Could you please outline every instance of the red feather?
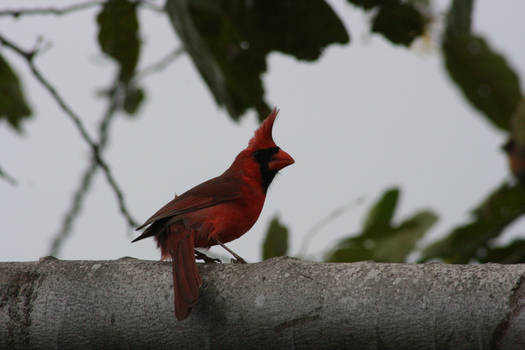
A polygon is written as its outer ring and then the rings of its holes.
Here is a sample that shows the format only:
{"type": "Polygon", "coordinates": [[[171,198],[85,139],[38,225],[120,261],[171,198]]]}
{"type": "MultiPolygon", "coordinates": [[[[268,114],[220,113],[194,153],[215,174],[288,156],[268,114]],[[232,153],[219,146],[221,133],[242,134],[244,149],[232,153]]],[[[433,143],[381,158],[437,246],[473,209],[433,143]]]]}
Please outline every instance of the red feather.
{"type": "Polygon", "coordinates": [[[262,209],[266,195],[266,189],[277,172],[294,161],[290,156],[275,145],[272,136],[272,127],[278,112],[275,108],[256,131],[247,148],[238,154],[231,166],[222,174],[191,189],[169,202],[155,213],[142,225],[137,230],[147,227],[143,233],[132,242],[148,237],[154,236],[161,251],[162,259],[172,258],[173,273],[175,314],[178,320],[183,320],[188,316],[192,307],[198,300],[199,289],[202,283],[195,261],[194,247],[209,247],[221,243],[226,243],[239,237],[248,231],[256,221],[262,209]]]}
{"type": "MultiPolygon", "coordinates": [[[[179,215],[208,207],[213,206],[225,201],[229,201],[240,197],[240,187],[238,182],[229,177],[220,176],[209,180],[197,186],[177,197],[165,205],[154,214],[142,225],[136,229],[139,230],[156,221],[167,217],[179,215]]],[[[132,241],[134,242],[142,238],[140,237],[132,241]]]]}
{"type": "Polygon", "coordinates": [[[278,109],[274,108],[272,112],[268,115],[260,126],[255,132],[253,137],[249,142],[249,147],[254,148],[262,149],[266,148],[275,147],[276,146],[273,140],[272,133],[273,125],[279,111],[278,109]]]}

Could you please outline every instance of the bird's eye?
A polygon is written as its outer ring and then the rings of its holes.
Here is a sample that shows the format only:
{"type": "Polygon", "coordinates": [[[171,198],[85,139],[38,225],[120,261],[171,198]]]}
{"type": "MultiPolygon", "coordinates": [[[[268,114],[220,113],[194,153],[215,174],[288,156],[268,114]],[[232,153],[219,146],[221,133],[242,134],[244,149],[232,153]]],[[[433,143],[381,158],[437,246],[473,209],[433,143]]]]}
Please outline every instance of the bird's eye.
{"type": "Polygon", "coordinates": [[[257,161],[262,162],[266,162],[270,160],[273,155],[279,151],[279,147],[272,147],[270,148],[260,149],[253,151],[252,155],[257,161]]]}

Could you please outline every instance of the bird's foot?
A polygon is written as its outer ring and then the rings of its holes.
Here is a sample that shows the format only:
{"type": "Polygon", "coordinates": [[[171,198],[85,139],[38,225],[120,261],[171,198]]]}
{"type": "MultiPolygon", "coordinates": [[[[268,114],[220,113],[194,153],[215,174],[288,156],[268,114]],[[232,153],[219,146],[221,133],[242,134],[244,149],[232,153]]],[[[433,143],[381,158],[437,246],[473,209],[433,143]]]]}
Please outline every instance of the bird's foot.
{"type": "Polygon", "coordinates": [[[235,257],[237,258],[232,258],[231,261],[231,263],[236,264],[247,264],[247,263],[244,259],[239,256],[235,257]]]}
{"type": "Polygon", "coordinates": [[[243,264],[247,264],[247,262],[237,254],[227,247],[227,246],[216,239],[215,240],[215,241],[231,254],[234,258],[231,259],[231,263],[238,264],[236,263],[243,264]]]}
{"type": "Polygon", "coordinates": [[[195,257],[196,259],[204,261],[204,263],[208,264],[211,263],[221,263],[223,262],[219,259],[210,257],[203,253],[196,250],[195,251],[195,257]]]}

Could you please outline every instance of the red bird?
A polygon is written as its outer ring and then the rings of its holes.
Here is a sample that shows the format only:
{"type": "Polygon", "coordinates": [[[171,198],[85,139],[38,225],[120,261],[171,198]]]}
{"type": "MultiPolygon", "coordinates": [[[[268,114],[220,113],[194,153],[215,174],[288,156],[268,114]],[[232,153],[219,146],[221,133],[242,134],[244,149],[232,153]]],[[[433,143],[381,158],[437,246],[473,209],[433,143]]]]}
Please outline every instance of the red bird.
{"type": "Polygon", "coordinates": [[[172,258],[175,315],[179,321],[187,318],[193,305],[197,302],[202,282],[196,266],[195,257],[203,259],[205,255],[194,250],[195,247],[207,248],[214,245],[220,244],[242,262],[242,259],[228,249],[224,244],[238,238],[249,230],[257,220],[263,207],[268,187],[279,170],[294,163],[293,158],[276,145],[272,137],[272,127],[278,112],[275,108],[255,132],[247,147],[239,153],[229,168],[221,175],[196,186],[169,202],[159,210],[136,230],[149,226],[134,242],[150,236],[154,236],[161,251],[161,260],[172,258]]]}

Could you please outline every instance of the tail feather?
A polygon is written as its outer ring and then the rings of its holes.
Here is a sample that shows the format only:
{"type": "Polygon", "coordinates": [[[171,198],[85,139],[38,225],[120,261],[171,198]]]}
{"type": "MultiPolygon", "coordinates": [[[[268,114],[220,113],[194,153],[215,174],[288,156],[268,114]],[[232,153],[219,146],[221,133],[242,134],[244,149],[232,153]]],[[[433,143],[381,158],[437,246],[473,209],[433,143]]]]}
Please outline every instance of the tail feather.
{"type": "Polygon", "coordinates": [[[196,302],[199,292],[199,288],[201,284],[201,280],[199,275],[195,261],[194,250],[194,242],[193,235],[184,240],[179,243],[179,256],[182,256],[182,261],[181,266],[183,266],[185,280],[181,282],[186,282],[186,286],[189,287],[188,302],[196,302]]]}
{"type": "Polygon", "coordinates": [[[133,240],[132,239],[132,243],[152,236],[160,236],[161,234],[165,229],[165,225],[166,221],[164,220],[160,220],[158,221],[153,223],[139,236],[133,240]]]}
{"type": "Polygon", "coordinates": [[[193,235],[189,234],[183,239],[177,240],[174,249],[170,249],[170,254],[172,258],[174,293],[174,297],[175,315],[178,320],[182,320],[188,317],[192,307],[197,302],[199,295],[199,288],[202,283],[196,264],[194,254],[194,242],[193,235]]]}
{"type": "Polygon", "coordinates": [[[178,320],[183,320],[187,318],[193,305],[198,301],[199,293],[199,289],[202,283],[195,260],[194,249],[194,237],[193,232],[189,232],[183,224],[170,218],[166,218],[154,222],[138,237],[133,242],[147,237],[154,236],[161,251],[161,260],[171,258],[172,262],[172,274],[174,290],[174,297],[175,315],[178,320]]]}
{"type": "Polygon", "coordinates": [[[154,235],[154,233],[148,232],[146,231],[144,232],[139,236],[130,242],[132,243],[136,242],[145,238],[146,238],[150,237],[154,235]]]}

